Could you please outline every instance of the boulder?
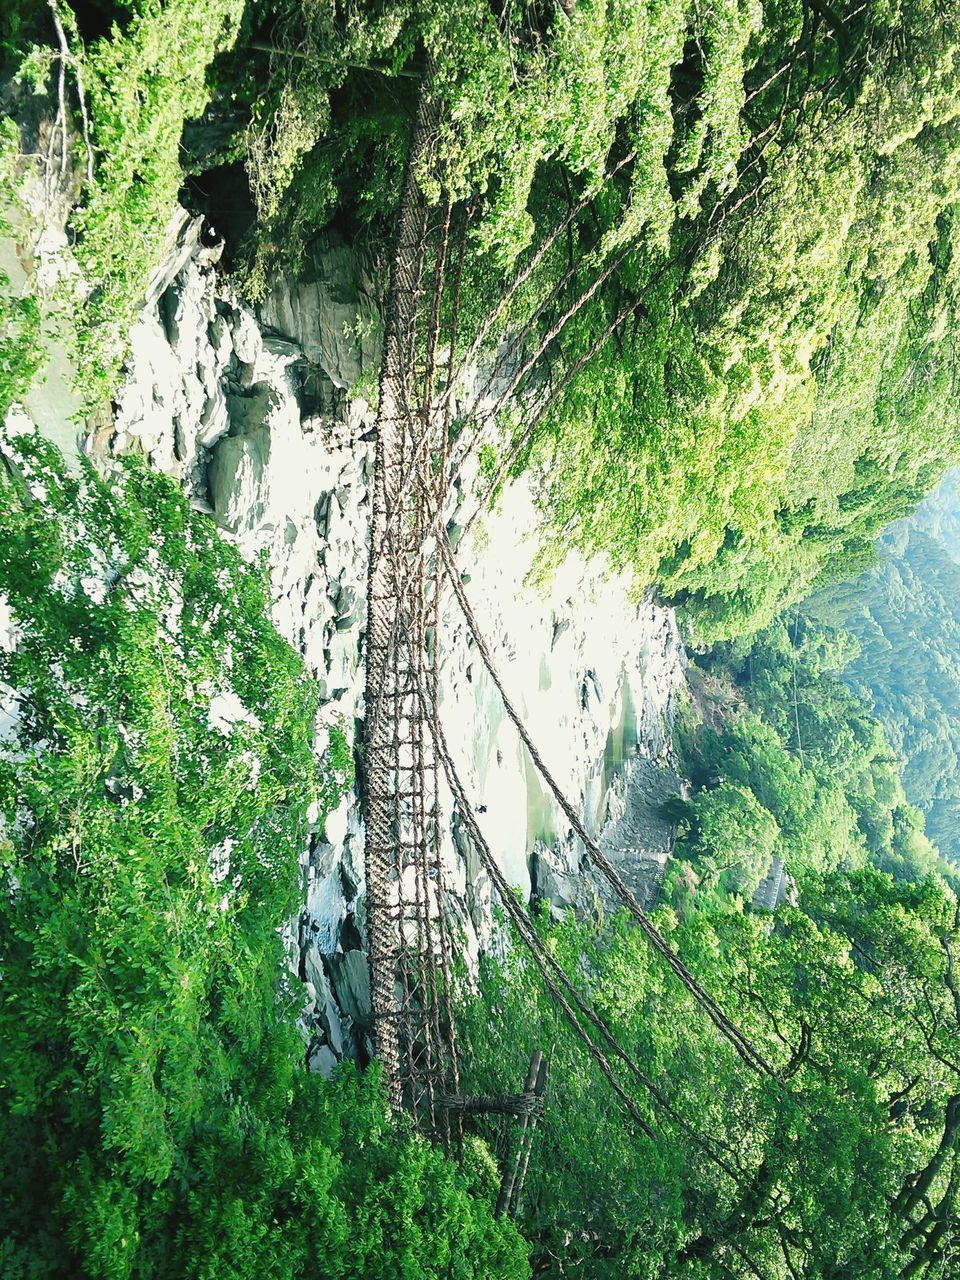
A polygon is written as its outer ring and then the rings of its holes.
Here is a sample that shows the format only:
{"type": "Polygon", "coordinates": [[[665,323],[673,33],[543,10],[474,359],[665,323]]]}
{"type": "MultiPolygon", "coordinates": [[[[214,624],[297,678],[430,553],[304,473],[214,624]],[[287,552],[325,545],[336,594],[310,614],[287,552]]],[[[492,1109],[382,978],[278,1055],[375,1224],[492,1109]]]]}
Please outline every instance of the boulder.
{"type": "Polygon", "coordinates": [[[375,374],[379,363],[381,321],[371,267],[357,252],[330,234],[318,239],[311,251],[304,271],[296,280],[281,274],[259,310],[263,326],[297,342],[307,362],[320,368],[335,388],[347,390],[363,376],[375,374]]]}
{"type": "Polygon", "coordinates": [[[140,316],[131,331],[127,376],[117,398],[116,433],[130,442],[127,448],[138,446],[159,469],[169,472],[177,470],[176,447],[176,421],[186,410],[180,364],[156,312],[140,316]]]}
{"type": "Polygon", "coordinates": [[[169,286],[184,268],[198,249],[203,218],[191,216],[188,211],[178,204],[170,215],[164,234],[164,246],[159,262],[150,275],[147,286],[144,312],[151,312],[169,286]]]}
{"type": "Polygon", "coordinates": [[[310,1071],[316,1072],[327,1079],[331,1079],[339,1060],[328,1044],[319,1044],[311,1049],[308,1060],[308,1066],[310,1071]]]}
{"type": "Polygon", "coordinates": [[[246,433],[221,440],[212,455],[208,470],[208,483],[215,519],[234,534],[261,523],[267,511],[269,499],[267,483],[271,443],[269,427],[261,426],[246,433]]]}
{"type": "Polygon", "coordinates": [[[296,509],[302,474],[297,458],[297,443],[300,433],[296,402],[282,389],[267,382],[254,384],[249,395],[230,395],[226,397],[226,412],[230,423],[229,434],[217,442],[211,455],[207,473],[210,499],[217,521],[234,534],[252,534],[265,526],[284,529],[287,509],[296,509]]]}
{"type": "Polygon", "coordinates": [[[241,308],[232,310],[229,321],[234,353],[241,363],[255,365],[260,357],[263,347],[260,330],[252,315],[241,308]]]}
{"type": "Polygon", "coordinates": [[[331,973],[333,989],[340,1007],[354,1022],[362,1023],[369,1017],[371,1006],[368,961],[365,953],[358,949],[350,949],[334,959],[331,965],[331,973]]]}
{"type": "Polygon", "coordinates": [[[550,846],[539,840],[534,846],[532,858],[533,895],[548,903],[552,914],[555,918],[562,919],[567,910],[577,908],[583,895],[583,882],[577,864],[570,852],[562,846],[550,846]]]}

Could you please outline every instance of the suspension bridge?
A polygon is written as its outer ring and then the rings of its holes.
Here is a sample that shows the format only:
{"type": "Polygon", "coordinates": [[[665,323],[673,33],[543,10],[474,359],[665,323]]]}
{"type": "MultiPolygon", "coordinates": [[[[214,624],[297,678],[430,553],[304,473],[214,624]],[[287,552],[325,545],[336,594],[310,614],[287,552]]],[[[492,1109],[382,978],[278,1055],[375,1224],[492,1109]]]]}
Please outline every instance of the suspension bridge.
{"type": "MultiPolygon", "coordinates": [[[[505,708],[540,775],[603,880],[719,1033],[751,1069],[775,1077],[774,1069],[685,966],[585,827],[577,806],[562,793],[512,701],[473,611],[445,526],[446,499],[466,460],[508,404],[522,408],[522,427],[511,436],[478,504],[481,511],[568,384],[640,303],[624,304],[596,342],[543,391],[530,377],[566,325],[602,286],[630,250],[621,250],[572,291],[570,272],[536,305],[468,402],[461,395],[465,371],[475,366],[505,310],[588,203],[586,197],[543,237],[463,350],[458,334],[466,239],[473,211],[468,205],[430,204],[420,184],[435,162],[441,104],[430,96],[428,74],[418,99],[396,221],[381,368],[368,587],[364,795],[367,922],[374,1048],[394,1107],[408,1110],[419,1129],[455,1147],[464,1114],[496,1110],[535,1119],[542,1090],[541,1063],[519,1095],[474,1100],[461,1095],[453,991],[456,946],[445,905],[446,877],[441,851],[441,798],[446,791],[530,960],[557,1006],[636,1125],[653,1137],[658,1113],[691,1128],[617,1040],[609,1026],[544,944],[528,911],[511,890],[487,842],[445,736],[438,684],[443,597],[450,591],[505,708]]],[[[707,1156],[735,1176],[709,1138],[694,1134],[707,1156]]],[[[609,172],[611,178],[634,158],[628,154],[609,172]]],[[[516,1200],[513,1182],[503,1208],[516,1200]]]]}

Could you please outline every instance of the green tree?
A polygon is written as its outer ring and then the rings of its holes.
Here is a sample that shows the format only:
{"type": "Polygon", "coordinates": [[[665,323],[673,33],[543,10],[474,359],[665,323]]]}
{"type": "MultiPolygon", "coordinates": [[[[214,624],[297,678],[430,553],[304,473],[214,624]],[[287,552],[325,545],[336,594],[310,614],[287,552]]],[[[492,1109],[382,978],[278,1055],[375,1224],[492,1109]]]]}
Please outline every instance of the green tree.
{"type": "Polygon", "coordinates": [[[693,824],[697,867],[709,887],[720,885],[750,898],[766,873],[781,832],[773,815],[761,803],[753,791],[735,782],[724,781],[715,789],[699,793],[693,805],[693,824]]]}
{"type": "Polygon", "coordinates": [[[800,908],[782,908],[774,917],[728,909],[717,901],[683,918],[662,910],[657,918],[692,969],[778,1067],[779,1081],[748,1072],[625,919],[598,926],[569,921],[548,931],[550,946],[610,1023],[641,1075],[616,1062],[619,1078],[649,1122],[643,1130],[612,1102],[591,1058],[567,1029],[520,951],[493,965],[464,1019],[472,1080],[484,1090],[498,1088],[536,1043],[550,1050],[552,1086],[528,1173],[522,1222],[534,1243],[534,1270],[545,1276],[636,1276],[810,1278],[936,1276],[949,1273],[960,1255],[958,1146],[956,960],[960,922],[955,899],[935,877],[919,885],[898,884],[873,868],[809,878],[800,908]]]}
{"type": "Polygon", "coordinates": [[[0,597],[11,618],[12,642],[0,655],[5,736],[0,745],[0,1271],[11,1280],[59,1273],[110,1280],[145,1277],[301,1277],[320,1258],[329,1277],[525,1276],[525,1251],[512,1225],[495,1222],[487,1190],[390,1116],[375,1069],[361,1078],[349,1067],[332,1085],[307,1072],[296,1022],[303,996],[288,970],[279,931],[295,908],[311,801],[325,814],[351,778],[350,749],[337,729],[322,756],[313,750],[317,693],[300,660],[272,627],[267,577],[241,559],[168,479],[132,465],[101,478],[88,463],[77,479],[39,438],[21,436],[1,444],[5,478],[0,523],[0,597]]]}

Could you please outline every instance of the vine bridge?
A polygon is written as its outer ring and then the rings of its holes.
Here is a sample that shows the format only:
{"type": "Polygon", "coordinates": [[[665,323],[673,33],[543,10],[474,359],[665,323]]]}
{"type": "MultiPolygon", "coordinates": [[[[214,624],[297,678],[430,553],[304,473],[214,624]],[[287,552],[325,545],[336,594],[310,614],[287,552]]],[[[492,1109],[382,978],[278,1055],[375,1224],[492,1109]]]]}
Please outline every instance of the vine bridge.
{"type": "MultiPolygon", "coordinates": [[[[455,1147],[464,1113],[497,1110],[530,1118],[541,1104],[542,1068],[533,1064],[524,1092],[497,1100],[462,1097],[454,1012],[453,971],[456,945],[445,908],[446,881],[441,849],[441,795],[445,787],[508,916],[552,998],[636,1124],[653,1136],[658,1111],[689,1129],[654,1081],[645,1075],[541,940],[532,917],[511,890],[485,839],[444,735],[439,693],[442,595],[450,589],[496,689],[530,757],[598,871],[642,929],[652,947],[750,1068],[774,1076],[774,1070],[687,969],[587,830],[575,805],[562,793],[510,698],[472,611],[443,518],[447,497],[466,460],[509,401],[524,406],[523,427],[513,437],[477,505],[481,511],[570,380],[640,303],[624,305],[602,336],[544,392],[531,387],[530,375],[566,324],[611,275],[628,250],[608,261],[564,308],[556,288],[511,337],[509,356],[500,355],[467,404],[454,398],[511,301],[589,202],[584,198],[536,247],[460,355],[458,325],[470,205],[430,207],[420,183],[435,161],[440,106],[421,89],[405,170],[395,233],[382,356],[368,594],[364,792],[366,832],[365,859],[373,1042],[394,1107],[408,1109],[418,1127],[455,1147]]],[[[711,1159],[726,1164],[709,1139],[694,1135],[711,1159]]],[[[609,176],[633,159],[627,155],[609,176]]]]}

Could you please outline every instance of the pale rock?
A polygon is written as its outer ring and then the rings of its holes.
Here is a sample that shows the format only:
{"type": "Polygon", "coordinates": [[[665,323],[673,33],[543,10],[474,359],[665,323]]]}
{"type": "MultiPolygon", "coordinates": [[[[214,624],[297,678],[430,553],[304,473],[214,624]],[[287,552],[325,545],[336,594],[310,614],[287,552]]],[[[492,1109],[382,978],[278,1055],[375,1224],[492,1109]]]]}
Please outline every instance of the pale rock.
{"type": "Polygon", "coordinates": [[[170,345],[188,367],[193,367],[202,347],[209,347],[207,330],[216,313],[213,295],[213,280],[211,274],[200,271],[192,262],[178,276],[175,283],[162,297],[161,308],[170,345]]]}
{"type": "Polygon", "coordinates": [[[0,591],[0,651],[8,653],[14,652],[19,642],[20,628],[12,612],[8,597],[0,591]]]}
{"type": "Polygon", "coordinates": [[[233,348],[238,360],[243,363],[255,365],[263,351],[263,345],[260,330],[253,317],[241,308],[233,312],[229,321],[233,348]]]}
{"type": "Polygon", "coordinates": [[[276,526],[286,502],[285,484],[291,473],[294,439],[299,433],[296,404],[275,387],[265,382],[256,384],[248,396],[231,396],[226,400],[231,433],[218,442],[211,456],[208,471],[210,497],[217,520],[233,533],[249,533],[261,525],[276,526]]]}
{"type": "Polygon", "coordinates": [[[340,871],[344,886],[352,901],[359,899],[365,888],[364,861],[364,831],[360,811],[359,797],[355,795],[349,814],[348,833],[340,852],[340,871]]]}
{"type": "Polygon", "coordinates": [[[329,590],[324,588],[324,578],[319,574],[312,574],[308,580],[302,597],[303,619],[304,627],[309,630],[317,629],[322,633],[327,624],[335,619],[336,615],[334,607],[329,595],[329,590]]]}
{"type": "Polygon", "coordinates": [[[256,729],[261,727],[260,721],[253,712],[246,708],[237,694],[231,690],[214,693],[211,698],[208,710],[208,727],[226,736],[230,734],[235,725],[242,723],[256,729]]]}
{"type": "Polygon", "coordinates": [[[548,903],[555,918],[562,919],[567,910],[576,908],[581,901],[582,883],[579,869],[561,847],[551,846],[537,840],[532,851],[532,861],[535,893],[538,898],[548,903]]]}
{"type": "Polygon", "coordinates": [[[311,1050],[308,1063],[309,1069],[327,1079],[331,1079],[338,1064],[339,1060],[336,1054],[330,1046],[325,1044],[320,1044],[311,1050]]]}
{"type": "Polygon", "coordinates": [[[225,368],[229,362],[233,351],[232,329],[224,315],[217,313],[210,322],[207,333],[208,339],[216,365],[221,369],[225,368]]]}
{"type": "Polygon", "coordinates": [[[219,441],[211,459],[208,471],[208,483],[216,520],[233,534],[263,522],[268,511],[267,473],[271,441],[268,427],[260,427],[219,441]]]}
{"type": "Polygon", "coordinates": [[[267,327],[296,341],[308,362],[319,367],[336,388],[346,389],[356,383],[362,374],[375,372],[379,358],[380,319],[372,273],[352,249],[328,236],[314,246],[304,273],[295,281],[280,275],[260,309],[261,322],[267,327]]]}
{"type": "Polygon", "coordinates": [[[83,278],[78,264],[73,254],[68,235],[63,227],[48,223],[42,227],[34,246],[36,290],[43,295],[50,296],[59,287],[68,296],[81,300],[90,290],[83,278]]]}
{"type": "Polygon", "coordinates": [[[305,976],[305,980],[313,989],[315,994],[323,989],[327,981],[323,963],[323,956],[315,941],[310,936],[305,937],[302,929],[299,944],[301,959],[301,967],[305,976]]]}
{"type": "Polygon", "coordinates": [[[218,381],[208,393],[201,410],[196,437],[197,444],[208,449],[229,431],[230,423],[226,397],[218,381]]]}
{"type": "Polygon", "coordinates": [[[18,692],[4,683],[0,681],[0,742],[5,744],[15,740],[17,735],[17,731],[22,715],[22,705],[18,692]]]}
{"type": "Polygon", "coordinates": [[[334,846],[342,846],[347,836],[351,799],[349,795],[345,795],[337,808],[327,815],[324,826],[324,834],[327,841],[334,846]]]}
{"type": "Polygon", "coordinates": [[[151,312],[171,284],[194,256],[198,248],[203,219],[199,217],[193,217],[178,203],[171,214],[164,232],[164,248],[158,264],[150,275],[147,287],[144,311],[151,312]]]}
{"type": "Polygon", "coordinates": [[[142,315],[131,330],[128,366],[137,370],[137,376],[127,378],[118,394],[114,430],[138,442],[141,448],[160,469],[168,471],[174,468],[175,421],[185,410],[180,367],[163,327],[155,313],[142,315]]]}
{"type": "Polygon", "coordinates": [[[465,899],[451,894],[446,898],[445,905],[448,929],[450,934],[453,953],[464,966],[468,974],[475,975],[478,970],[481,953],[490,949],[489,944],[496,926],[491,912],[487,914],[482,923],[482,933],[478,931],[468,911],[465,899]]]}

